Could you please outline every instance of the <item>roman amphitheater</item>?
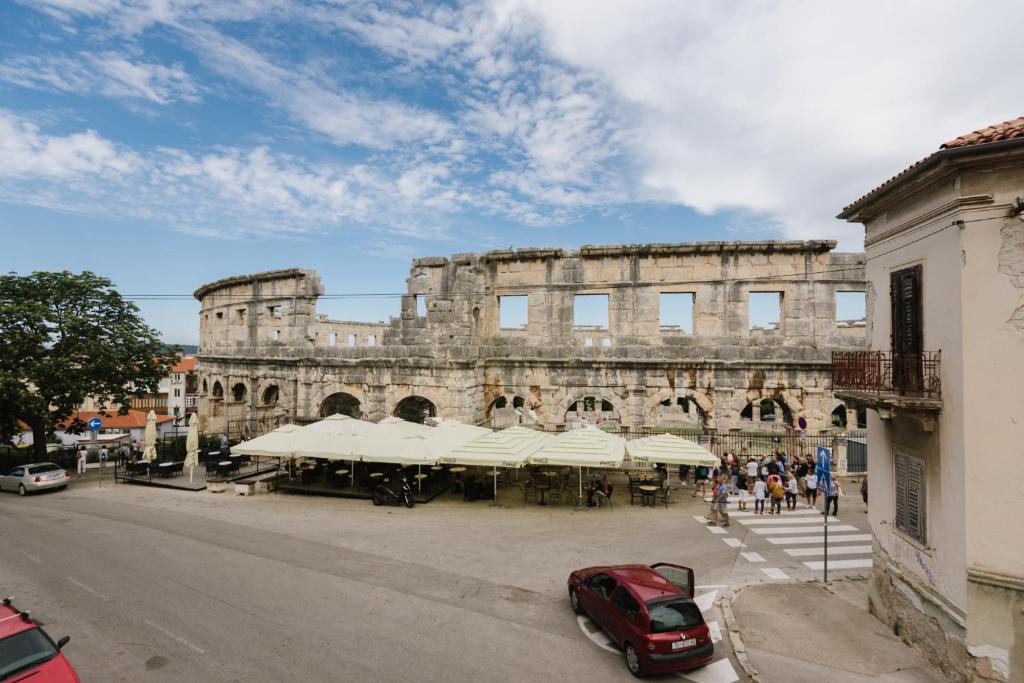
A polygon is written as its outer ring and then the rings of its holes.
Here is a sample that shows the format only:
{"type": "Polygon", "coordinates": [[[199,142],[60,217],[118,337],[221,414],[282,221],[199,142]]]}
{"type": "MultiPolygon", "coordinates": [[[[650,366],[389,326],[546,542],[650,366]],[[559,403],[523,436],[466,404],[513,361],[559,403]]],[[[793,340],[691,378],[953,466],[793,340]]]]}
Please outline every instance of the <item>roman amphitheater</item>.
{"type": "Polygon", "coordinates": [[[628,430],[673,426],[715,430],[790,430],[803,418],[810,433],[841,427],[857,418],[832,394],[829,371],[831,351],[866,349],[864,321],[836,320],[836,296],[866,292],[863,254],[833,252],[834,241],[743,242],[586,246],[574,251],[552,248],[515,249],[414,259],[399,314],[386,324],[331,320],[317,313],[317,300],[325,292],[316,271],[289,269],[234,276],[203,285],[194,294],[200,302],[200,419],[204,432],[258,433],[285,419],[303,419],[339,412],[374,420],[393,415],[419,421],[433,416],[496,426],[519,423],[555,429],[576,422],[602,423],[628,430]],[[751,325],[749,302],[753,294],[778,301],[778,324],[751,325]],[[581,326],[573,309],[585,307],[606,319],[581,326]],[[519,320],[507,321],[512,310],[521,311],[519,320]]]}

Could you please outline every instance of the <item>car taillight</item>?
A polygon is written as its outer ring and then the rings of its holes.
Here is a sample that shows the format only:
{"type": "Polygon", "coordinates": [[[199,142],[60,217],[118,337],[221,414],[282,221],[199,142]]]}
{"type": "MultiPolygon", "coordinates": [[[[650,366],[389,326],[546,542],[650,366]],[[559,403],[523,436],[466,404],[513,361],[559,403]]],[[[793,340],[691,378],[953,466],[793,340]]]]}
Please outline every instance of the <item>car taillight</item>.
{"type": "Polygon", "coordinates": [[[38,483],[42,481],[41,477],[37,475],[34,479],[34,482],[38,483]]]}

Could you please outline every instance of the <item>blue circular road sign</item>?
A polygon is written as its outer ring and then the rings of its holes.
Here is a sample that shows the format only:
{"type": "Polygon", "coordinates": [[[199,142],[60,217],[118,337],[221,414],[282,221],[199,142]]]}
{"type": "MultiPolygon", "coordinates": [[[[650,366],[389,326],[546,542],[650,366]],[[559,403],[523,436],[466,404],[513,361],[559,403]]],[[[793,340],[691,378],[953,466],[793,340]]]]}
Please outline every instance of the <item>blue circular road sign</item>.
{"type": "Polygon", "coordinates": [[[101,428],[102,424],[102,420],[98,417],[94,417],[87,422],[87,425],[90,430],[97,431],[101,428]]]}

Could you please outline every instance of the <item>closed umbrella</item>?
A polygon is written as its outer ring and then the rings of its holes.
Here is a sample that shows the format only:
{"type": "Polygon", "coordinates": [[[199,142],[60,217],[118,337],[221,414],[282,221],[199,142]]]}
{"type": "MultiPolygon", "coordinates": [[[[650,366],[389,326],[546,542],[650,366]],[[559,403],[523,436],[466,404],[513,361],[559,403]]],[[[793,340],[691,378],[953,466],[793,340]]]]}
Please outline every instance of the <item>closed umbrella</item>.
{"type": "Polygon", "coordinates": [[[144,450],[142,458],[148,462],[153,462],[157,455],[155,446],[156,442],[156,414],[152,409],[148,414],[144,437],[144,450]]]}
{"type": "Polygon", "coordinates": [[[188,434],[186,440],[186,457],[184,463],[189,469],[191,483],[193,479],[194,468],[198,463],[199,437],[198,415],[194,412],[190,417],[188,425],[188,434]]]}

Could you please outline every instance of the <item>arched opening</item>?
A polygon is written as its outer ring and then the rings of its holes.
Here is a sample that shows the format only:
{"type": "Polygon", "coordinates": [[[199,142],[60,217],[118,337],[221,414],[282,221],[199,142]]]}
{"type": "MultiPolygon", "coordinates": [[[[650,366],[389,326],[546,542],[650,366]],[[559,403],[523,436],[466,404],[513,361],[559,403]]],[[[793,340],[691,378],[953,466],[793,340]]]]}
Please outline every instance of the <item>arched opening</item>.
{"type": "Polygon", "coordinates": [[[360,418],[362,414],[360,402],[357,398],[348,393],[338,392],[329,396],[321,403],[319,413],[321,418],[336,414],[341,414],[356,418],[360,418]]]}
{"type": "Polygon", "coordinates": [[[279,387],[275,385],[270,385],[263,391],[262,401],[263,405],[268,406],[276,405],[279,401],[279,387]]]}
{"type": "Polygon", "coordinates": [[[784,401],[776,399],[765,398],[760,400],[747,403],[740,414],[741,421],[749,421],[757,425],[762,424],[766,426],[775,425],[792,426],[793,422],[791,411],[784,401]]]}
{"type": "Polygon", "coordinates": [[[681,397],[670,397],[661,401],[655,411],[654,422],[657,426],[692,427],[702,427],[705,423],[705,413],[696,400],[690,397],[681,396],[681,397]]]}
{"type": "Polygon", "coordinates": [[[201,393],[205,396],[208,392],[208,387],[207,380],[204,378],[202,381],[202,386],[201,393]]]}
{"type": "Polygon", "coordinates": [[[533,412],[527,409],[525,400],[522,396],[514,395],[509,402],[509,396],[500,396],[493,401],[487,409],[486,415],[491,422],[491,426],[495,428],[501,428],[534,422],[536,416],[533,412]]]}
{"type": "Polygon", "coordinates": [[[224,395],[224,391],[222,386],[219,381],[215,381],[212,388],[212,397],[216,399],[222,399],[224,395]]]}
{"type": "Polygon", "coordinates": [[[414,395],[402,399],[396,406],[394,412],[395,416],[410,422],[424,423],[427,418],[436,417],[436,407],[431,401],[423,397],[414,395]]]}
{"type": "Polygon", "coordinates": [[[232,396],[232,400],[236,402],[241,402],[245,400],[247,394],[247,390],[246,386],[242,383],[236,383],[231,390],[232,396]]]}
{"type": "Polygon", "coordinates": [[[832,426],[839,428],[847,428],[847,417],[845,405],[839,405],[831,412],[831,420],[832,426]]]}
{"type": "Polygon", "coordinates": [[[501,409],[507,407],[507,398],[503,396],[496,398],[492,403],[491,408],[494,409],[494,408],[501,409]]]}
{"type": "Polygon", "coordinates": [[[565,416],[565,422],[575,421],[590,424],[600,424],[606,422],[620,422],[621,418],[617,410],[612,402],[599,396],[584,396],[571,404],[567,410],[565,416]]]}
{"type": "Polygon", "coordinates": [[[520,409],[525,408],[525,399],[519,395],[513,397],[513,408],[520,409]]]}

